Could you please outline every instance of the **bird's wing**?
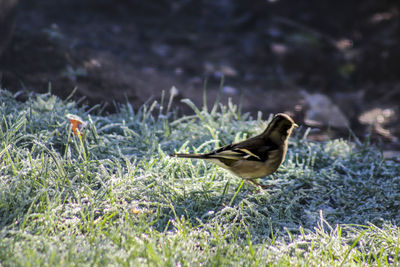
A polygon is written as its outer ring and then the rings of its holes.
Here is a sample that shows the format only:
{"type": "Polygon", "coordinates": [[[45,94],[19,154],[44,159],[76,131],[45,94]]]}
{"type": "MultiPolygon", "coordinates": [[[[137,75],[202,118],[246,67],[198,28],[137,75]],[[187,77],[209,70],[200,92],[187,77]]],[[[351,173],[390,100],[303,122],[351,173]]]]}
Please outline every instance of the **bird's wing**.
{"type": "Polygon", "coordinates": [[[233,147],[235,146],[231,144],[220,148],[216,150],[206,154],[205,156],[211,158],[222,158],[236,160],[242,159],[245,156],[243,152],[239,150],[234,150],[233,147]]]}
{"type": "Polygon", "coordinates": [[[271,142],[267,142],[261,139],[252,139],[251,141],[249,140],[240,143],[228,145],[207,154],[206,156],[212,158],[222,158],[235,160],[239,160],[241,159],[246,160],[263,161],[267,160],[270,152],[278,149],[278,146],[271,142]]]}

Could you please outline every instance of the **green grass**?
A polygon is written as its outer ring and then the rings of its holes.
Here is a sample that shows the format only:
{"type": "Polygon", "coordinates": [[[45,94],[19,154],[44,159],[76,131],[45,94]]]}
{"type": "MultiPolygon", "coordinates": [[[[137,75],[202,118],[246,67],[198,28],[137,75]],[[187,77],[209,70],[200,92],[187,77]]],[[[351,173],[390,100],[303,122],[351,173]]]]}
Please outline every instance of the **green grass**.
{"type": "Polygon", "coordinates": [[[80,266],[84,265],[167,266],[281,266],[320,265],[331,266],[400,265],[400,167],[398,163],[383,158],[380,152],[367,143],[333,140],[322,143],[309,142],[299,131],[291,140],[288,154],[285,161],[276,174],[276,178],[262,181],[276,186],[268,190],[256,191],[245,184],[237,194],[242,180],[213,165],[200,161],[171,158],[167,155],[173,151],[187,152],[204,152],[233,141],[238,141],[262,131],[266,125],[265,118],[253,119],[239,110],[235,105],[214,105],[210,110],[195,107],[189,100],[184,100],[196,113],[192,116],[178,117],[169,102],[144,106],[135,113],[131,105],[122,105],[118,113],[106,116],[99,115],[99,108],[85,109],[70,101],[63,101],[49,94],[32,97],[23,104],[7,91],[0,91],[0,266],[80,266]],[[81,139],[72,133],[66,114],[76,114],[88,122],[81,139]]]}

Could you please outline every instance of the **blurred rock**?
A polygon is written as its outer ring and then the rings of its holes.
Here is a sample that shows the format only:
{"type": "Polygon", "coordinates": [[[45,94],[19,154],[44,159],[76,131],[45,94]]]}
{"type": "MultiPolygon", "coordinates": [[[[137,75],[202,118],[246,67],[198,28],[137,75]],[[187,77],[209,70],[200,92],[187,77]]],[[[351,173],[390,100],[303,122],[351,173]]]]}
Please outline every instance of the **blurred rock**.
{"type": "Polygon", "coordinates": [[[238,94],[238,89],[230,86],[225,86],[222,88],[222,92],[228,95],[234,95],[238,94]]]}
{"type": "Polygon", "coordinates": [[[362,113],[359,117],[359,121],[363,124],[367,124],[371,125],[377,123],[381,124],[386,122],[391,119],[390,118],[394,116],[394,111],[391,109],[387,109],[376,108],[372,109],[362,113]]]}
{"type": "Polygon", "coordinates": [[[272,53],[279,55],[283,55],[287,53],[288,48],[285,44],[277,43],[272,43],[270,46],[272,53]]]}
{"type": "Polygon", "coordinates": [[[385,128],[384,125],[385,124],[394,119],[395,113],[396,112],[392,109],[388,109],[374,108],[372,109],[364,112],[359,116],[359,120],[361,124],[368,125],[372,126],[373,131],[383,137],[387,138],[393,142],[398,142],[398,138],[393,135],[390,130],[385,128]]]}
{"type": "Polygon", "coordinates": [[[238,71],[234,68],[232,66],[226,65],[218,65],[214,63],[208,61],[204,63],[204,69],[206,74],[211,75],[217,78],[220,78],[224,76],[227,77],[234,77],[238,75],[238,71]]]}
{"type": "Polygon", "coordinates": [[[226,65],[222,65],[220,68],[220,72],[225,76],[229,77],[233,77],[237,76],[238,73],[236,69],[235,69],[231,66],[226,65]]]}
{"type": "Polygon", "coordinates": [[[352,119],[357,118],[363,108],[364,105],[363,100],[365,93],[365,91],[361,90],[355,90],[353,91],[349,91],[343,92],[339,91],[332,94],[332,98],[333,102],[337,104],[340,109],[346,116],[351,121],[352,125],[353,123],[352,119]]]}
{"type": "Polygon", "coordinates": [[[307,93],[306,91],[302,91],[301,93],[306,101],[308,108],[305,113],[304,121],[307,125],[319,127],[348,128],[350,124],[348,119],[342,112],[337,105],[336,105],[325,95],[319,93],[311,94],[307,93]]]}

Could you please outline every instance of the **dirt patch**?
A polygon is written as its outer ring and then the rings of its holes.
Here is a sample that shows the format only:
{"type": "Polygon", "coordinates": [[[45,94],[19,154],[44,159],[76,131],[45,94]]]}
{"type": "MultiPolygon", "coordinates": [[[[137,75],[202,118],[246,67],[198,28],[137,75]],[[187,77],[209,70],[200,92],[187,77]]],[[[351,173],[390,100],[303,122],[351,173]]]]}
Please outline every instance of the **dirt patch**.
{"type": "MultiPolygon", "coordinates": [[[[400,70],[397,66],[400,58],[399,4],[395,1],[337,1],[329,4],[312,1],[301,3],[297,1],[182,1],[154,1],[150,3],[137,1],[92,1],[64,0],[58,1],[44,0],[39,2],[21,1],[13,40],[1,58],[2,87],[15,91],[23,90],[41,92],[51,91],[63,98],[67,97],[76,86],[75,100],[85,96],[89,104],[106,103],[108,112],[115,110],[114,102],[130,102],[137,108],[149,99],[159,99],[163,90],[167,92],[173,85],[180,91],[176,103],[184,113],[191,111],[179,102],[179,98],[190,98],[200,106],[202,102],[204,82],[207,78],[207,92],[210,104],[216,99],[223,76],[222,101],[226,103],[229,97],[242,105],[242,109],[255,115],[259,110],[265,113],[290,112],[298,122],[303,122],[309,108],[301,91],[326,95],[344,113],[357,136],[364,138],[371,132],[374,142],[380,143],[385,150],[400,150],[399,135],[400,70]]],[[[335,129],[329,131],[324,126],[313,134],[314,138],[325,139],[330,132],[332,136],[348,136],[348,131],[335,129]]]]}

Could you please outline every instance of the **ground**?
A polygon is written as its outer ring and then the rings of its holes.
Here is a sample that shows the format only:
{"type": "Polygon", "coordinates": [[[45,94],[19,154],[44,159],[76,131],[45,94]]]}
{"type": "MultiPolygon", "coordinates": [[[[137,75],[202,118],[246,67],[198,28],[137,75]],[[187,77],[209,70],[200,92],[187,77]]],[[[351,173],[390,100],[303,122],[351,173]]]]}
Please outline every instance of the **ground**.
{"type": "MultiPolygon", "coordinates": [[[[114,112],[116,102],[130,102],[136,109],[149,100],[160,100],[163,90],[168,94],[173,86],[177,89],[174,105],[179,106],[184,114],[192,111],[178,100],[189,97],[198,105],[202,105],[203,89],[206,86],[209,104],[216,100],[223,77],[221,101],[226,102],[229,97],[236,103],[241,103],[242,110],[256,115],[259,110],[265,114],[283,112],[291,114],[299,124],[308,125],[307,113],[312,105],[305,96],[317,92],[329,98],[348,120],[351,128],[359,138],[364,139],[371,133],[372,140],[383,148],[387,156],[398,155],[400,130],[399,106],[400,94],[399,41],[400,37],[399,4],[395,1],[331,1],[331,3],[286,1],[186,1],[181,0],[144,2],[123,0],[114,1],[43,0],[39,1],[22,1],[19,6],[15,31],[10,44],[3,54],[1,66],[2,87],[15,92],[26,91],[51,92],[65,99],[76,89],[73,97],[91,105],[104,104],[106,112],[114,112]]],[[[347,129],[332,129],[323,123],[311,133],[311,138],[326,139],[327,135],[349,137],[347,129]]]]}

